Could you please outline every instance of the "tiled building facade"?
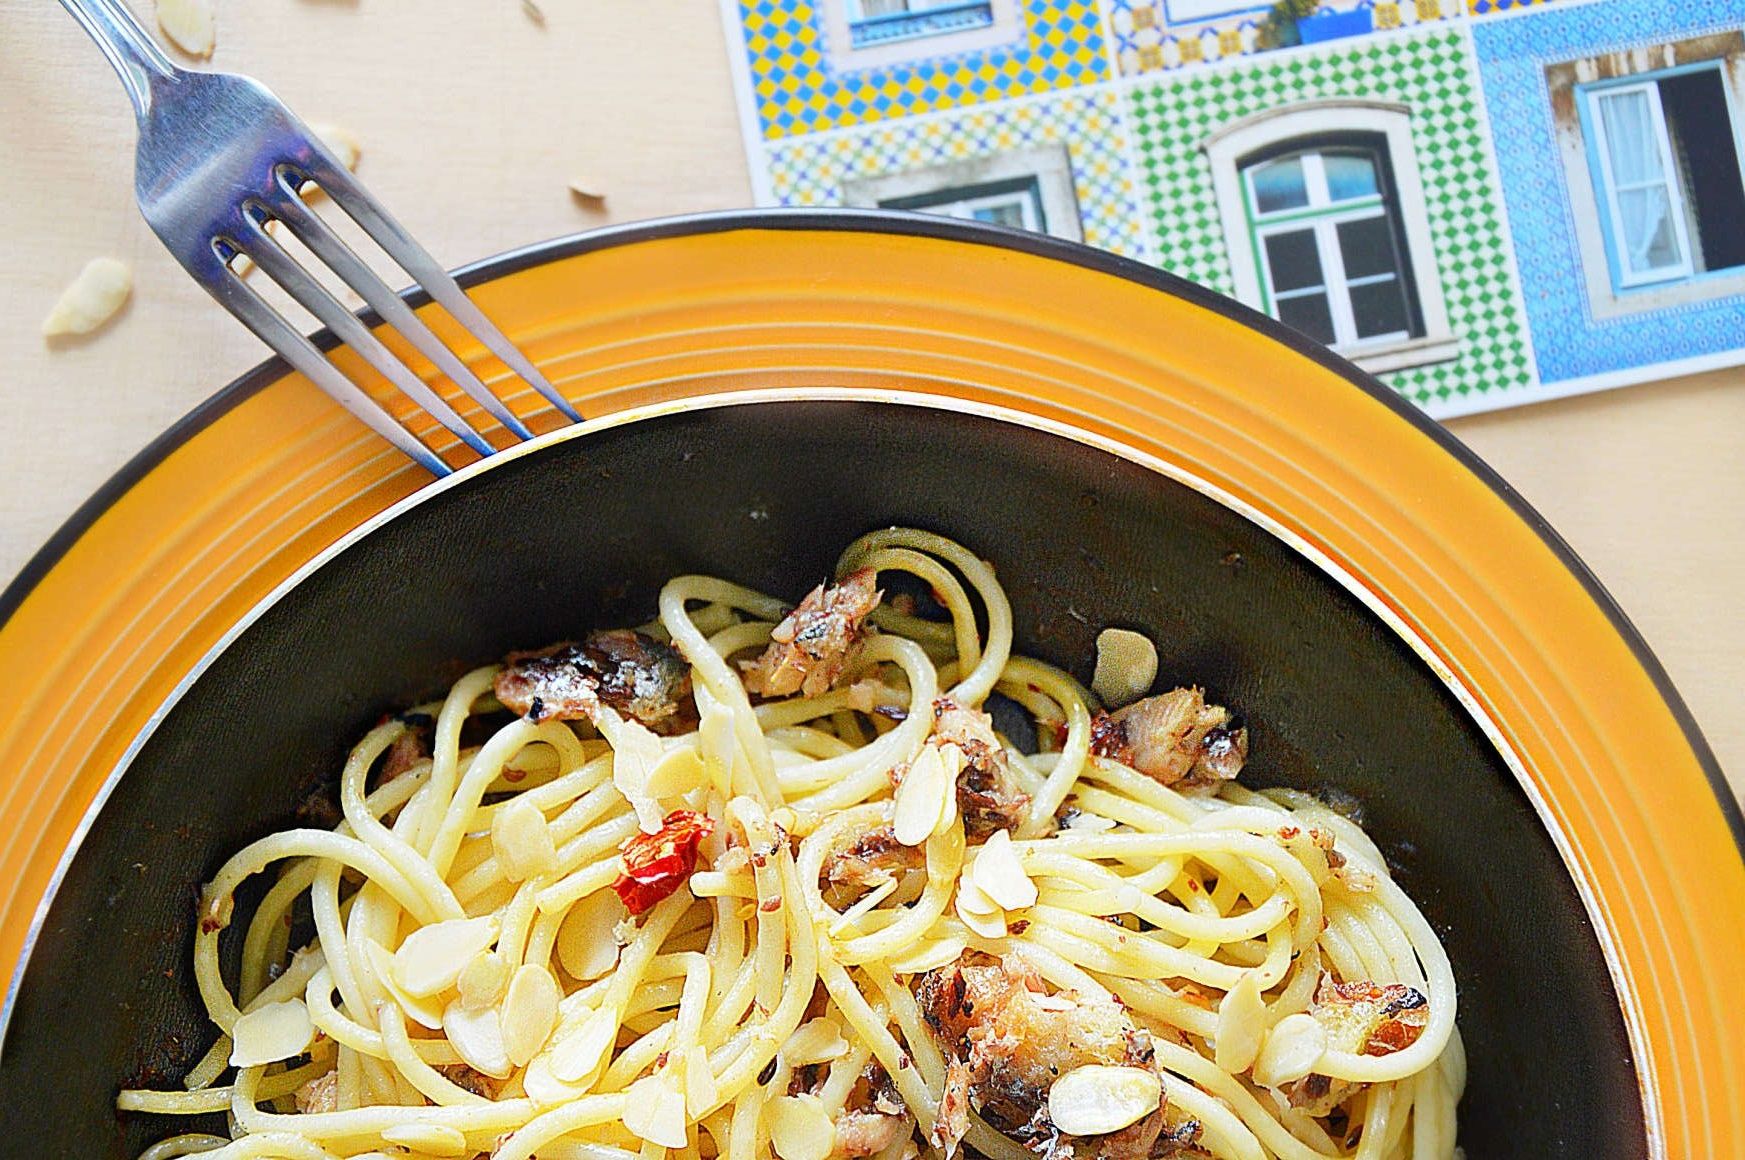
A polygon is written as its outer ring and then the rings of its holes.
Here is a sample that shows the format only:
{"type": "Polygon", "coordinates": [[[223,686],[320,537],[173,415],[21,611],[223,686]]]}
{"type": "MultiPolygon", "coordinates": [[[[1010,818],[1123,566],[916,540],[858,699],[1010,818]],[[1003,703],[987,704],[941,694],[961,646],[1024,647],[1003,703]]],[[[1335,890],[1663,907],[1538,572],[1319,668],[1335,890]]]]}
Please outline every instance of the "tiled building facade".
{"type": "Polygon", "coordinates": [[[1057,234],[1153,263],[1244,301],[1346,355],[1434,414],[1446,415],[1745,359],[1745,10],[1730,0],[1251,0],[726,0],[761,200],[775,204],[847,204],[923,210],[1057,234]]]}

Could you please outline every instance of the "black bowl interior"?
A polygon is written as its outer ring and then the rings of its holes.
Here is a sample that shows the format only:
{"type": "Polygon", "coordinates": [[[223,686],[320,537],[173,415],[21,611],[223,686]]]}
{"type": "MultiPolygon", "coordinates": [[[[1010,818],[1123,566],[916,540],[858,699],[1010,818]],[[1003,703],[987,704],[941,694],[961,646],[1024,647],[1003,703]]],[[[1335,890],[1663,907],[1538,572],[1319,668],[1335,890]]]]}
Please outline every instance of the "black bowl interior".
{"type": "Polygon", "coordinates": [[[995,562],[1013,600],[1021,648],[1089,679],[1095,632],[1109,623],[1137,627],[1160,643],[1163,683],[1199,683],[1251,721],[1253,757],[1245,781],[1347,791],[1362,801],[1367,825],[1447,944],[1460,983],[1460,1024],[1471,1062],[1460,1137],[1469,1157],[1646,1157],[1640,1091],[1617,999],[1590,921],[1551,840],[1504,763],[1430,669],[1348,591],[1258,526],[1183,485],[1107,452],[1003,420],[892,403],[799,401],[746,404],[649,418],[549,447],[435,495],[348,547],[263,614],[195,682],[137,755],[75,856],[27,963],[0,1061],[1,1156],[126,1157],[182,1124],[112,1111],[120,1083],[173,1083],[212,1041],[189,971],[196,889],[233,850],[292,819],[311,793],[334,779],[345,751],[381,714],[438,691],[464,669],[508,651],[646,617],[663,579],[704,570],[794,598],[825,576],[844,544],[872,527],[910,523],[956,537],[995,562]]]}

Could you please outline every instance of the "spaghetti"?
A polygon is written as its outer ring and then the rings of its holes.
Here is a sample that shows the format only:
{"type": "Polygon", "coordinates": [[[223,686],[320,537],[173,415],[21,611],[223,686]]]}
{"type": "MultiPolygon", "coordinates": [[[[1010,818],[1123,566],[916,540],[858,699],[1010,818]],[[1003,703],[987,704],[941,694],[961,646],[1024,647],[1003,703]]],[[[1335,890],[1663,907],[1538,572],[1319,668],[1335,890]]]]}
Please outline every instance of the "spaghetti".
{"type": "Polygon", "coordinates": [[[560,1160],[953,1156],[1095,1160],[1451,1157],[1456,1105],[1465,1081],[1453,976],[1439,942],[1356,822],[1311,796],[1236,785],[1248,740],[1241,721],[1188,688],[1109,708],[1062,670],[1014,654],[1011,610],[991,567],[954,541],[894,528],[863,536],[842,555],[835,582],[794,607],[722,580],[684,575],[664,586],[656,623],[510,659],[464,676],[443,700],[383,722],[354,748],[339,778],[339,825],[274,833],[232,856],[204,891],[193,966],[219,1040],[177,1091],[122,1090],[122,1111],[228,1115],[229,1135],[174,1135],[143,1157],[310,1159],[385,1155],[560,1160]],[[239,883],[276,866],[277,877],[243,931],[240,976],[226,980],[218,956],[239,883]],[[944,610],[936,619],[874,585],[905,572],[944,610]]]}

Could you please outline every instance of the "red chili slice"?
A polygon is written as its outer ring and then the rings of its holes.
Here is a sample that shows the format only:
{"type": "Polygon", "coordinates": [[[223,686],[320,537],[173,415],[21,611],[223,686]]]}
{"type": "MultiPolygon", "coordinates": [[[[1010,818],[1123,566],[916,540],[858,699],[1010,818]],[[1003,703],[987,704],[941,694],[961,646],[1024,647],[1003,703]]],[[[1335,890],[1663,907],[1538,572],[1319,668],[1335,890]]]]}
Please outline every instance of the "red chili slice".
{"type": "Polygon", "coordinates": [[[715,822],[706,815],[691,810],[674,810],[664,820],[661,829],[652,834],[639,833],[626,841],[621,848],[624,871],[613,884],[613,888],[632,915],[640,916],[674,893],[684,884],[695,869],[700,841],[713,832],[715,822]]]}

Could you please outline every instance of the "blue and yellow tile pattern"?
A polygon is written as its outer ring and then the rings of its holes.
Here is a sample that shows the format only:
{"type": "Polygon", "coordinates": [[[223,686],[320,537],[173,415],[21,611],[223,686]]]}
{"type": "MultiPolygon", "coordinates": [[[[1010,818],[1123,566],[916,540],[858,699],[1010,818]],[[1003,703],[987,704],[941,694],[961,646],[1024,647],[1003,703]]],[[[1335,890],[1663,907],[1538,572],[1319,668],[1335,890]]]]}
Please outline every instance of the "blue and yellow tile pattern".
{"type": "Polygon", "coordinates": [[[822,4],[840,4],[842,0],[740,0],[740,13],[748,58],[750,83],[764,140],[775,140],[823,130],[1095,83],[1107,78],[1101,15],[1096,0],[1023,0],[1019,35],[1008,44],[948,56],[927,57],[925,41],[916,39],[917,58],[868,68],[845,69],[833,63],[823,29],[822,4]]]}

